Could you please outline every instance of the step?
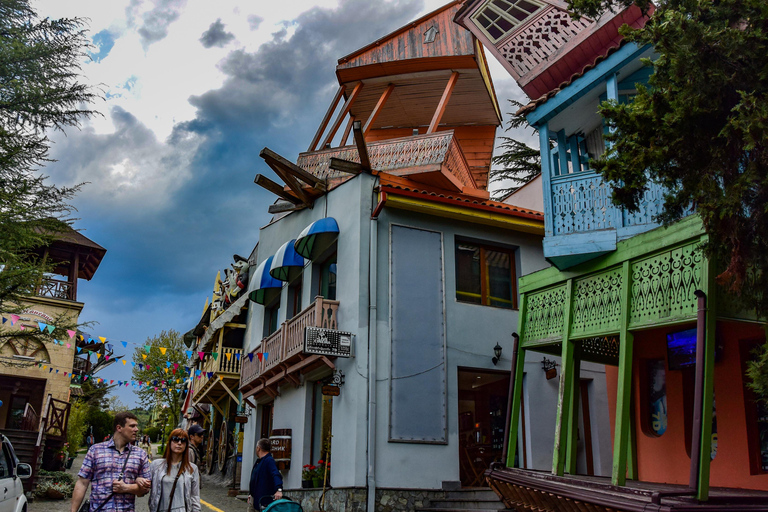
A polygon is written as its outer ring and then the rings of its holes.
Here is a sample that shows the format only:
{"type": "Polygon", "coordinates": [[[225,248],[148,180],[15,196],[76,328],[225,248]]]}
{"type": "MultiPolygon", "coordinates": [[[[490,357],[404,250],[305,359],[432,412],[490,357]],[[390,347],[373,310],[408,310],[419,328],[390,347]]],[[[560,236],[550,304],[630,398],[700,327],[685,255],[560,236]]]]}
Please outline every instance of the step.
{"type": "Polygon", "coordinates": [[[500,501],[498,495],[493,491],[486,487],[481,488],[469,488],[445,491],[445,498],[452,499],[458,499],[473,500],[477,499],[486,500],[492,499],[496,501],[500,501]]]}
{"type": "Polygon", "coordinates": [[[457,510],[504,510],[504,505],[495,494],[493,498],[473,499],[475,500],[444,498],[446,499],[431,499],[430,502],[431,509],[435,508],[457,510]]]}

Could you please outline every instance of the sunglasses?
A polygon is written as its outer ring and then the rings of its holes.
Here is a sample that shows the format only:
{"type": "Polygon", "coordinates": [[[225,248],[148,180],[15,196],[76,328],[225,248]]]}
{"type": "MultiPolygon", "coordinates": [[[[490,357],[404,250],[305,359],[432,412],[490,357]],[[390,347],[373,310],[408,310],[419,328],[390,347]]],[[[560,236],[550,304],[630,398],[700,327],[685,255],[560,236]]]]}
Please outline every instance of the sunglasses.
{"type": "Polygon", "coordinates": [[[173,436],[172,438],[171,436],[171,441],[174,442],[186,444],[187,442],[187,438],[185,438],[177,436],[173,436]]]}

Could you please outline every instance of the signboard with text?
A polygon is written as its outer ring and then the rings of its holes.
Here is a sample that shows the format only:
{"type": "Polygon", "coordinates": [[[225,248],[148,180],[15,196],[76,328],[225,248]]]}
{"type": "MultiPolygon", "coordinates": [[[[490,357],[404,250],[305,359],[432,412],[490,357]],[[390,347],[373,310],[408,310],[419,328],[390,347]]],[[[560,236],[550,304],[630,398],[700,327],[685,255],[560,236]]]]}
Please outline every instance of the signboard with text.
{"type": "Polygon", "coordinates": [[[351,352],[352,340],[353,334],[348,332],[316,327],[306,327],[304,339],[304,353],[311,354],[316,354],[337,357],[351,357],[351,352]]]}

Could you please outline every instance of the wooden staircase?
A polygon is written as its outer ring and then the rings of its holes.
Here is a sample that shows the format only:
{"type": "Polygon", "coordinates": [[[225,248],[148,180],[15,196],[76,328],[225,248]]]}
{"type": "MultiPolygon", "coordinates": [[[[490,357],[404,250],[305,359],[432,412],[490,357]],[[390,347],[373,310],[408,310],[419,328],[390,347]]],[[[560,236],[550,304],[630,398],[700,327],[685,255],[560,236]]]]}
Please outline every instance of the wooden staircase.
{"type": "MultiPolygon", "coordinates": [[[[25,492],[31,491],[34,487],[37,473],[41,465],[42,461],[43,449],[37,451],[37,460],[35,460],[36,444],[39,433],[35,431],[17,430],[9,430],[3,430],[3,434],[10,440],[16,455],[20,462],[29,464],[32,466],[35,477],[23,480],[23,483],[25,492]]],[[[43,435],[43,446],[45,443],[45,435],[43,435]]]]}
{"type": "Polygon", "coordinates": [[[430,506],[416,509],[417,512],[460,512],[464,511],[475,512],[495,512],[507,510],[501,500],[493,491],[486,487],[478,487],[474,488],[467,488],[445,491],[445,498],[430,500],[430,506]]]}

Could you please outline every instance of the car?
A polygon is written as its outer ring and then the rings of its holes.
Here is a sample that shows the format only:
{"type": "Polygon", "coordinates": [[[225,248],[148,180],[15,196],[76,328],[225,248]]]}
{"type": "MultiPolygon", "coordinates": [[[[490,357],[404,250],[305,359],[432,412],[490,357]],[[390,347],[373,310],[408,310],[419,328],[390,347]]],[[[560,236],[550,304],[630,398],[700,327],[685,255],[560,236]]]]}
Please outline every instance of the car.
{"type": "Polygon", "coordinates": [[[0,512],[26,512],[27,508],[27,502],[21,479],[31,478],[32,472],[30,464],[20,463],[16,456],[11,443],[7,437],[0,433],[0,512]]]}

